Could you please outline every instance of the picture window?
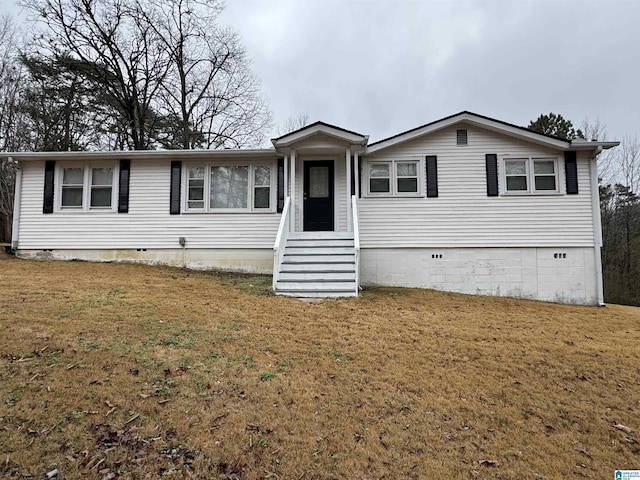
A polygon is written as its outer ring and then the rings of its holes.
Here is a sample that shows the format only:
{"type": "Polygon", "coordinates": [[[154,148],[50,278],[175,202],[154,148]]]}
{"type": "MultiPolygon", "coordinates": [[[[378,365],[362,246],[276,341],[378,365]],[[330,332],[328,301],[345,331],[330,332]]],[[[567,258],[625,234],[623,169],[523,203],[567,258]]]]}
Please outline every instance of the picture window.
{"type": "Polygon", "coordinates": [[[272,165],[264,164],[251,163],[233,165],[225,164],[187,165],[186,206],[188,211],[201,211],[205,212],[218,211],[270,211],[273,203],[272,196],[274,189],[274,174],[275,170],[272,165]]]}

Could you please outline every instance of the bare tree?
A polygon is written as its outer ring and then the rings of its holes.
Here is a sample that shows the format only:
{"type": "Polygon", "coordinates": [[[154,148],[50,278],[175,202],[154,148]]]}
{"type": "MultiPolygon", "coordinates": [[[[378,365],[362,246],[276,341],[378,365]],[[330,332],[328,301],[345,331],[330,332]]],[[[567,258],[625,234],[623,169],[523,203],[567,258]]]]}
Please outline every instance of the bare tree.
{"type": "Polygon", "coordinates": [[[586,140],[604,141],[607,138],[606,125],[602,123],[598,117],[592,119],[585,117],[582,122],[580,126],[580,130],[586,140]]]}
{"type": "MultiPolygon", "coordinates": [[[[4,151],[21,149],[22,137],[21,119],[18,109],[20,98],[20,87],[23,80],[23,73],[20,64],[17,60],[17,32],[10,16],[2,15],[0,19],[0,150],[4,151]]],[[[13,197],[16,169],[15,162],[3,158],[0,162],[0,242],[9,242],[11,232],[11,222],[13,211],[13,197]]]]}
{"type": "MultiPolygon", "coordinates": [[[[616,183],[617,164],[617,149],[603,150],[599,155],[597,163],[598,167],[598,176],[604,184],[616,183]]],[[[580,125],[580,130],[586,140],[593,141],[606,141],[608,137],[605,124],[601,122],[599,118],[592,119],[585,117],[580,125]]]]}
{"type": "Polygon", "coordinates": [[[18,58],[18,50],[17,31],[10,16],[0,16],[0,150],[19,150],[23,142],[20,134],[21,120],[18,107],[20,100],[21,90],[25,77],[25,73],[18,58]]]}
{"type": "Polygon", "coordinates": [[[640,305],[640,295],[637,288],[640,277],[640,197],[637,193],[640,189],[640,144],[637,138],[627,136],[621,141],[621,145],[612,151],[612,164],[616,167],[612,182],[601,185],[600,189],[603,238],[603,268],[605,283],[605,300],[617,303],[640,305]]]}
{"type": "Polygon", "coordinates": [[[113,115],[104,117],[110,120],[103,129],[107,145],[119,148],[123,143],[123,132],[127,133],[127,147],[137,149],[153,148],[236,147],[259,144],[263,138],[263,132],[270,124],[270,113],[261,95],[259,82],[249,69],[250,62],[236,32],[218,27],[215,20],[222,7],[219,0],[37,0],[22,0],[21,4],[34,14],[44,30],[37,47],[47,57],[73,56],[77,63],[72,66],[95,90],[105,108],[112,108],[113,115]]]}
{"type": "Polygon", "coordinates": [[[285,135],[289,133],[304,127],[309,124],[309,115],[306,113],[299,113],[288,117],[278,128],[276,134],[279,136],[285,135]]]}
{"type": "Polygon", "coordinates": [[[264,129],[270,125],[271,118],[266,104],[261,95],[259,82],[250,70],[250,62],[236,32],[217,26],[216,19],[222,8],[220,0],[154,0],[153,7],[147,10],[149,21],[154,27],[170,59],[170,67],[161,89],[161,103],[157,108],[168,119],[162,146],[173,148],[208,148],[254,146],[262,142],[264,129]]]}
{"type": "Polygon", "coordinates": [[[623,185],[627,187],[636,194],[640,193],[640,144],[637,137],[625,136],[617,150],[618,174],[623,185]]]}
{"type": "Polygon", "coordinates": [[[135,149],[148,149],[157,117],[153,109],[160,87],[166,76],[169,66],[165,52],[146,16],[146,6],[135,0],[124,2],[120,0],[24,0],[20,3],[36,16],[38,23],[45,26],[36,45],[39,52],[49,57],[57,58],[62,52],[76,59],[74,68],[102,95],[104,104],[113,107],[115,120],[122,121],[128,135],[128,147],[135,149]]]}

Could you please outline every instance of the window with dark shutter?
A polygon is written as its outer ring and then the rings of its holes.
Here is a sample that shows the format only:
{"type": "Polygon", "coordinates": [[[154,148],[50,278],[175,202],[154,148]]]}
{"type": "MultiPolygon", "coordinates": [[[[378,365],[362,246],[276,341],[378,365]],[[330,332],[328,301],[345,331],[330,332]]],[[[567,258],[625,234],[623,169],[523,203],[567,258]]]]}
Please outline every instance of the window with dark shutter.
{"type": "Polygon", "coordinates": [[[468,143],[467,129],[458,129],[456,132],[457,141],[457,145],[461,146],[463,145],[467,145],[468,143]]]}
{"type": "Polygon", "coordinates": [[[129,201],[129,190],[130,168],[130,160],[120,160],[119,177],[118,207],[118,213],[128,213],[129,201]]]}
{"type": "Polygon", "coordinates": [[[171,164],[170,195],[170,214],[180,214],[181,179],[182,161],[172,161],[171,164]]]}
{"type": "Polygon", "coordinates": [[[578,187],[577,164],[576,152],[574,151],[568,151],[564,152],[565,162],[566,191],[567,194],[579,194],[578,187]]]}
{"type": "Polygon", "coordinates": [[[277,163],[277,213],[282,213],[284,207],[285,197],[284,172],[284,158],[278,158],[277,163]]]}
{"type": "Polygon", "coordinates": [[[438,197],[438,190],[437,167],[437,156],[426,156],[427,183],[427,197],[438,197]]]}
{"type": "Polygon", "coordinates": [[[46,161],[45,164],[44,189],[43,210],[43,214],[49,214],[53,213],[54,201],[54,183],[55,165],[55,161],[46,161]]]}
{"type": "Polygon", "coordinates": [[[487,196],[499,196],[498,182],[497,161],[497,154],[486,154],[486,174],[487,192],[487,196]]]}

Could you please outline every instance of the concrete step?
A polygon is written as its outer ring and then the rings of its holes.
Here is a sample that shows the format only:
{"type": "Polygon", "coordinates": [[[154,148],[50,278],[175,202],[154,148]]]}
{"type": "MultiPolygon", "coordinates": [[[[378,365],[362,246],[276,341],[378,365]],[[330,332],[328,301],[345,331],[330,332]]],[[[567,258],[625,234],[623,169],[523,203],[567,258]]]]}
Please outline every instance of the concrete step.
{"type": "Polygon", "coordinates": [[[303,271],[291,272],[281,271],[277,281],[281,282],[339,282],[344,281],[355,282],[355,272],[353,269],[350,271],[341,272],[323,271],[303,271]]]}

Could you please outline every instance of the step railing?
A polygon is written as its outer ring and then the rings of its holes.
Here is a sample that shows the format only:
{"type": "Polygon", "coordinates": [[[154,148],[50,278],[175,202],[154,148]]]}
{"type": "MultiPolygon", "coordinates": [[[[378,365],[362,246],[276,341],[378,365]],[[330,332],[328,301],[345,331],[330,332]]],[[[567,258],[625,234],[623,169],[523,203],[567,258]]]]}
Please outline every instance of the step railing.
{"type": "Polygon", "coordinates": [[[287,241],[290,231],[290,210],[291,198],[287,196],[284,203],[280,222],[276,238],[273,249],[274,251],[273,279],[272,285],[274,290],[276,289],[276,285],[278,280],[286,246],[287,241]]]}
{"type": "Polygon", "coordinates": [[[352,215],[353,229],[354,239],[355,261],[355,291],[356,295],[358,295],[360,283],[360,249],[359,228],[358,205],[357,199],[356,195],[353,195],[351,204],[352,210],[352,215]]]}

